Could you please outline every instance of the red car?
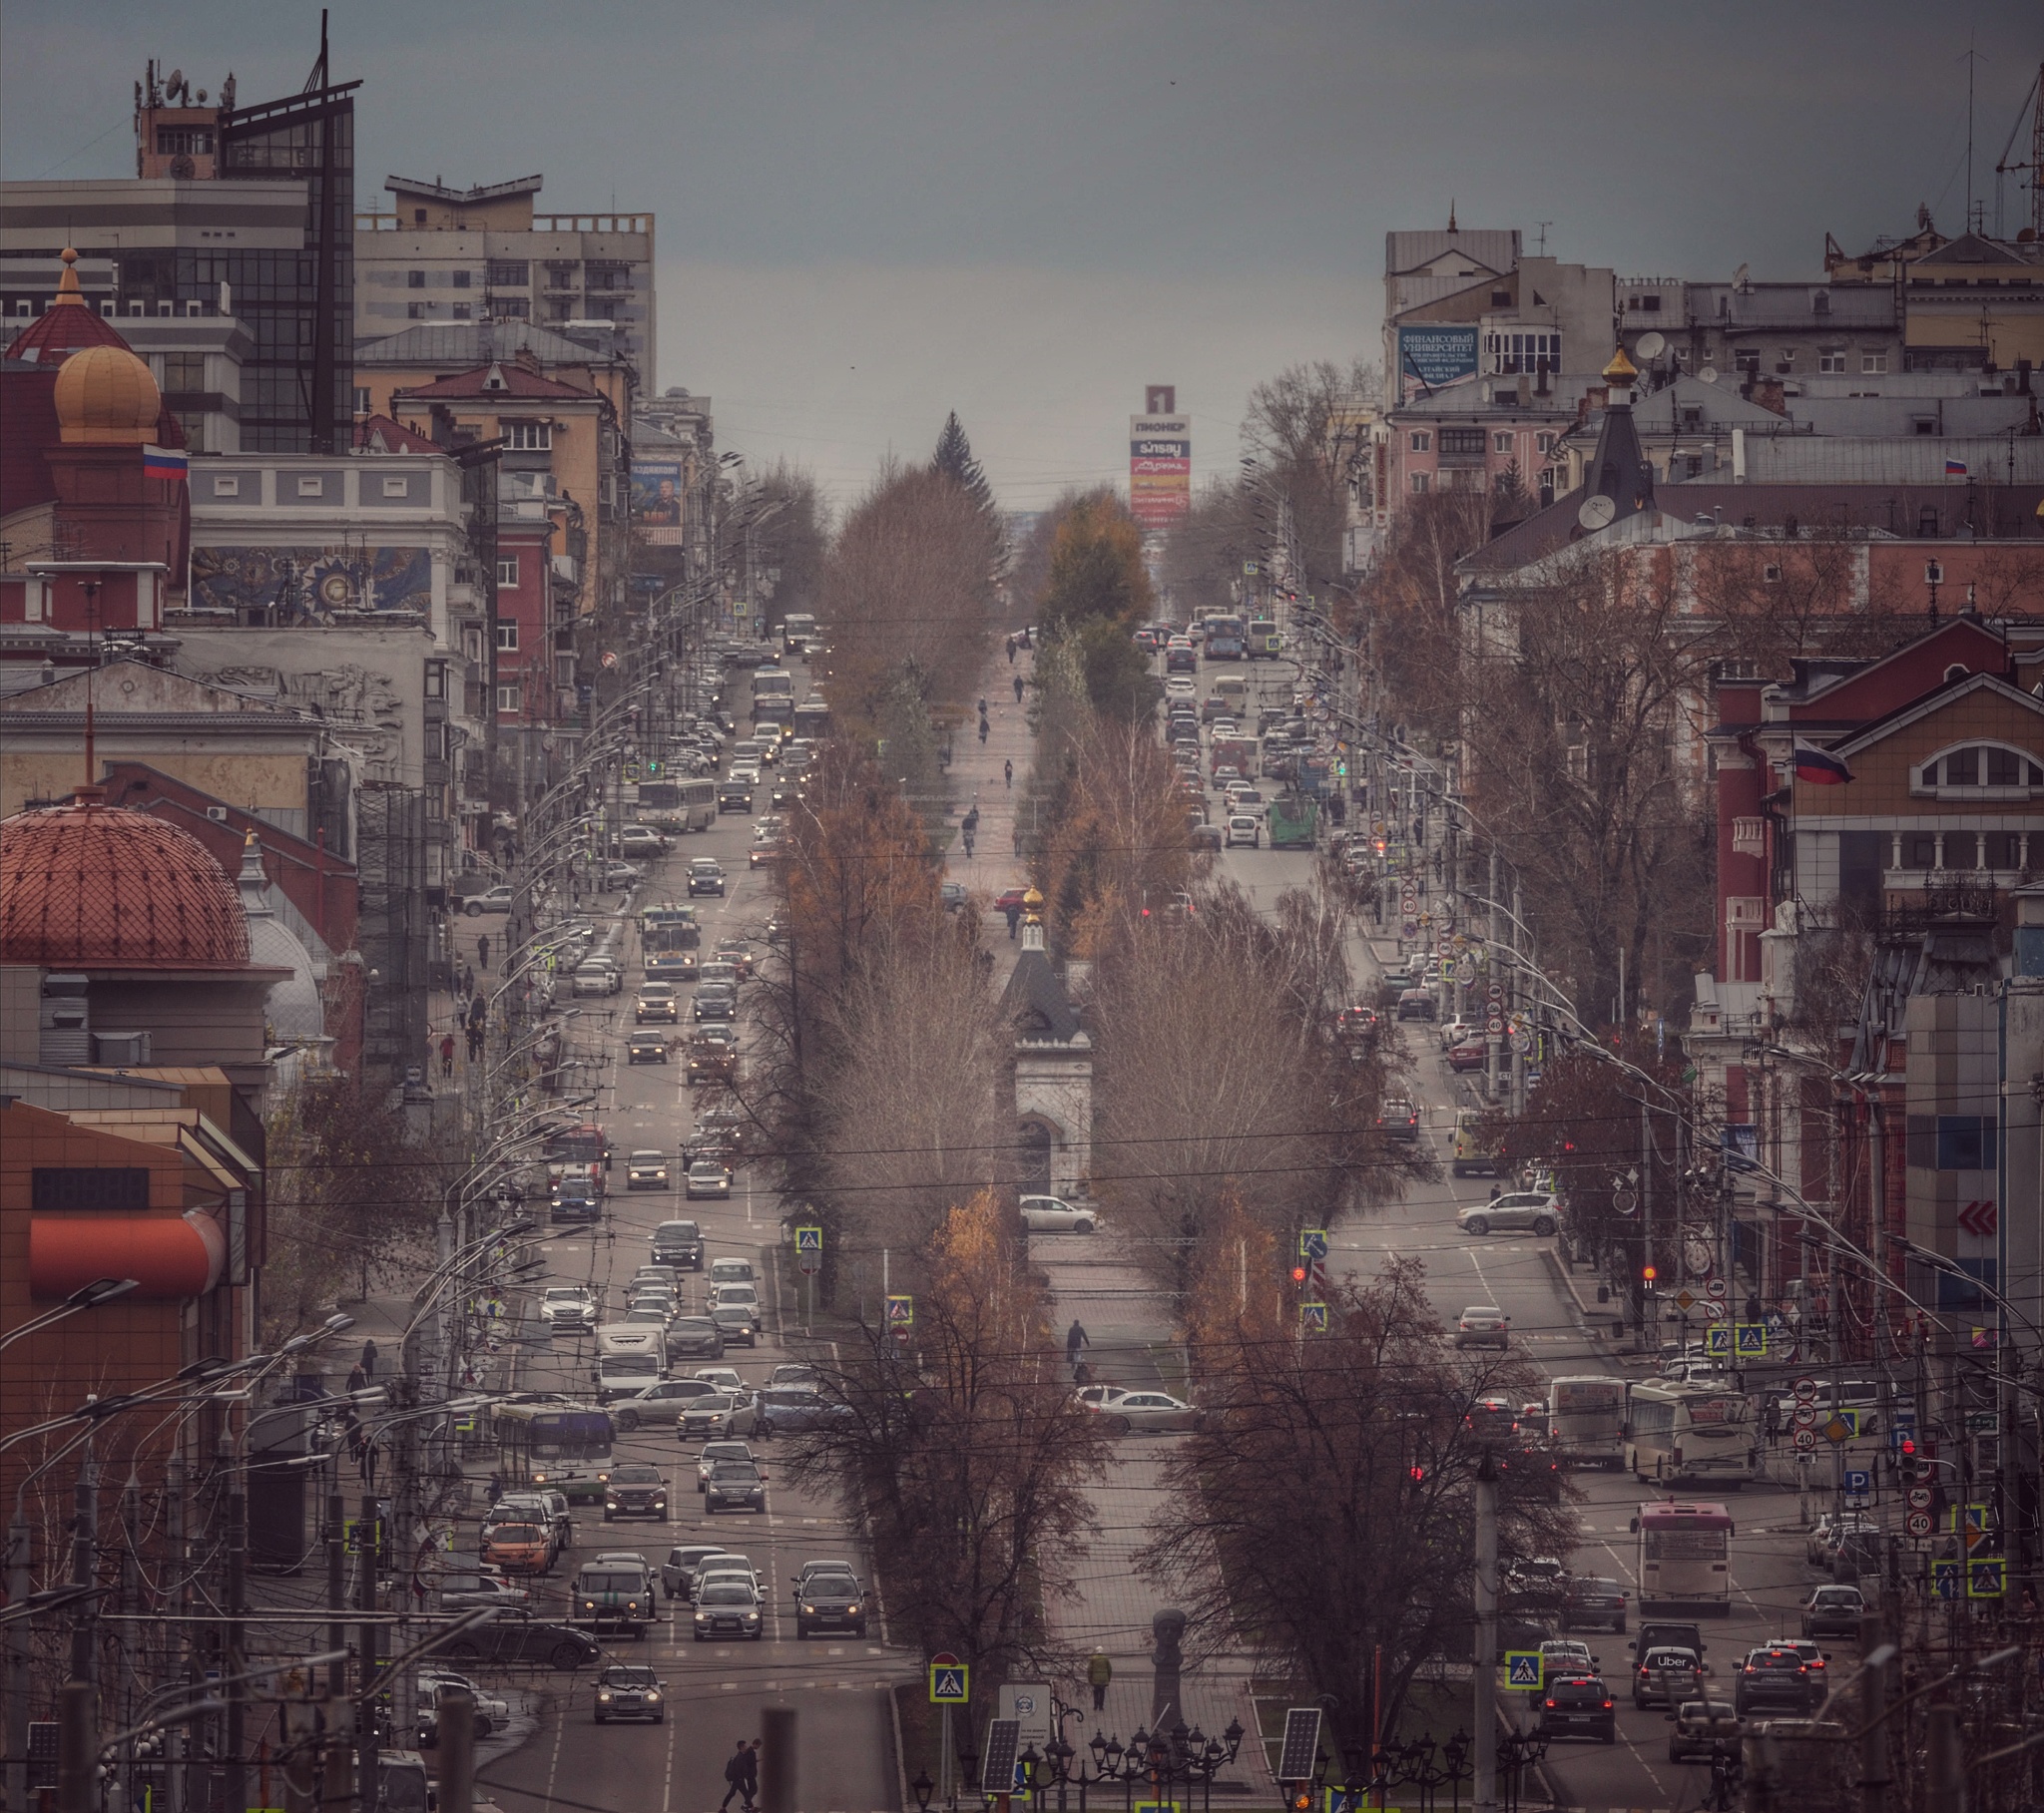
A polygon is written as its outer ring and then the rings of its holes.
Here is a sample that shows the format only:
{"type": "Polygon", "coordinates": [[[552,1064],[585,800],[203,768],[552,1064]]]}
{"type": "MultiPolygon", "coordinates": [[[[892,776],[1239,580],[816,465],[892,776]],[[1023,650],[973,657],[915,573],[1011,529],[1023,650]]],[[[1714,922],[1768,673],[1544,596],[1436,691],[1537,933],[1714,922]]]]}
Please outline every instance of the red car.
{"type": "Polygon", "coordinates": [[[1480,1037],[1465,1040],[1452,1047],[1446,1056],[1451,1070],[1457,1073],[1485,1070],[1488,1059],[1488,1039],[1480,1037]]]}
{"type": "Polygon", "coordinates": [[[995,912],[1003,914],[1011,908],[1023,909],[1028,888],[1025,884],[1008,888],[998,895],[993,904],[995,912]]]}

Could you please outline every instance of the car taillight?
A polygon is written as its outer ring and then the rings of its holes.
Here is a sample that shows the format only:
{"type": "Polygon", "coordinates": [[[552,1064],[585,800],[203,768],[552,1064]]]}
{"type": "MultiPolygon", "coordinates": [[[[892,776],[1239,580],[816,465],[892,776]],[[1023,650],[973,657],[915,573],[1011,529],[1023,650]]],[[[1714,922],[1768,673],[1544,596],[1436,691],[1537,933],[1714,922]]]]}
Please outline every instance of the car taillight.
{"type": "Polygon", "coordinates": [[[1608,1698],[1602,1703],[1604,1709],[1613,1709],[1614,1701],[1608,1698]]]}
{"type": "Polygon", "coordinates": [[[1544,1703],[1548,1709],[1552,1709],[1556,1707],[1557,1702],[1553,1699],[1549,1699],[1544,1703]]]}

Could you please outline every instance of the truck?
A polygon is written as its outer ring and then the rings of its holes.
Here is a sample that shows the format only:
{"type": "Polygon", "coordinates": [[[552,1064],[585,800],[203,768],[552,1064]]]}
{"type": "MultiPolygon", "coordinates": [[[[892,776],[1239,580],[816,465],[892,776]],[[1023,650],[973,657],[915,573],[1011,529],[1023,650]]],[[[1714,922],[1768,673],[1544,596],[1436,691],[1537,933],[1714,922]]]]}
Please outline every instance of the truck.
{"type": "Polygon", "coordinates": [[[1279,795],[1270,803],[1267,817],[1270,846],[1274,849],[1309,849],[1315,848],[1318,810],[1315,800],[1304,794],[1288,792],[1279,795]]]}

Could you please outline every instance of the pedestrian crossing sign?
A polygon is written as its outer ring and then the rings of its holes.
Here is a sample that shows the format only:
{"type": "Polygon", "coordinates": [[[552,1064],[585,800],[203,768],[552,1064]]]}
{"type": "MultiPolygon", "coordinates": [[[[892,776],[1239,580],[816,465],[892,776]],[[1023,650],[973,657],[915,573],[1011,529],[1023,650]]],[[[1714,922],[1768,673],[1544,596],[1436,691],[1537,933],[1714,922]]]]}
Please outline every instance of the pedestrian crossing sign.
{"type": "Polygon", "coordinates": [[[1768,1331],[1766,1323],[1743,1323],[1735,1326],[1736,1352],[1740,1358],[1765,1358],[1768,1350],[1768,1331]]]}
{"type": "Polygon", "coordinates": [[[813,1252],[820,1253],[822,1246],[822,1230],[820,1226],[806,1225],[795,1228],[795,1248],[797,1252],[813,1252]]]}
{"type": "Polygon", "coordinates": [[[1539,1692],[1543,1683],[1543,1658],[1540,1651],[1505,1652],[1506,1679],[1505,1684],[1508,1690],[1539,1692]]]}
{"type": "Polygon", "coordinates": [[[2005,1591],[2005,1559],[1998,1557],[1970,1557],[1966,1563],[1967,1573],[1966,1590],[1968,1598],[2001,1598],[2005,1591]]]}
{"type": "Polygon", "coordinates": [[[1711,1357],[1728,1357],[1732,1350],[1732,1329],[1722,1323],[1716,1323],[1705,1330],[1705,1353],[1711,1357]]]}
{"type": "Polygon", "coordinates": [[[913,1296],[905,1295],[888,1295],[885,1299],[885,1317],[888,1327],[895,1329],[905,1329],[914,1325],[913,1296]]]}
{"type": "Polygon", "coordinates": [[[943,1705],[968,1703],[969,1698],[969,1665],[959,1662],[933,1662],[928,1669],[930,1703],[943,1705]]]}
{"type": "Polygon", "coordinates": [[[1954,1560],[1934,1560],[1931,1567],[1933,1595],[1940,1600],[1955,1600],[1963,1595],[1964,1579],[1961,1564],[1954,1560]]]}
{"type": "Polygon", "coordinates": [[[1299,1304],[1299,1324],[1301,1333],[1324,1334],[1328,1328],[1327,1306],[1322,1302],[1299,1304]]]}

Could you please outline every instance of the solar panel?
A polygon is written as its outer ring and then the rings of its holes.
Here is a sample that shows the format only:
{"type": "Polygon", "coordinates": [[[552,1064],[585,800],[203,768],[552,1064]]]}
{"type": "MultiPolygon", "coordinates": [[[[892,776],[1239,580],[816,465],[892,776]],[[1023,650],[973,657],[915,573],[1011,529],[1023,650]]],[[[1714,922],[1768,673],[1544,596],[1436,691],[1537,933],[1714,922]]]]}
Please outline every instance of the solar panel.
{"type": "Polygon", "coordinates": [[[991,1795],[1011,1795],[1015,1789],[1015,1764],[1020,1745],[1020,1720],[996,1718],[990,1721],[982,1759],[981,1793],[991,1795]]]}
{"type": "Polygon", "coordinates": [[[1287,1708],[1277,1780],[1287,1784],[1309,1781],[1315,1772],[1322,1718],[1321,1708],[1287,1708]]]}

